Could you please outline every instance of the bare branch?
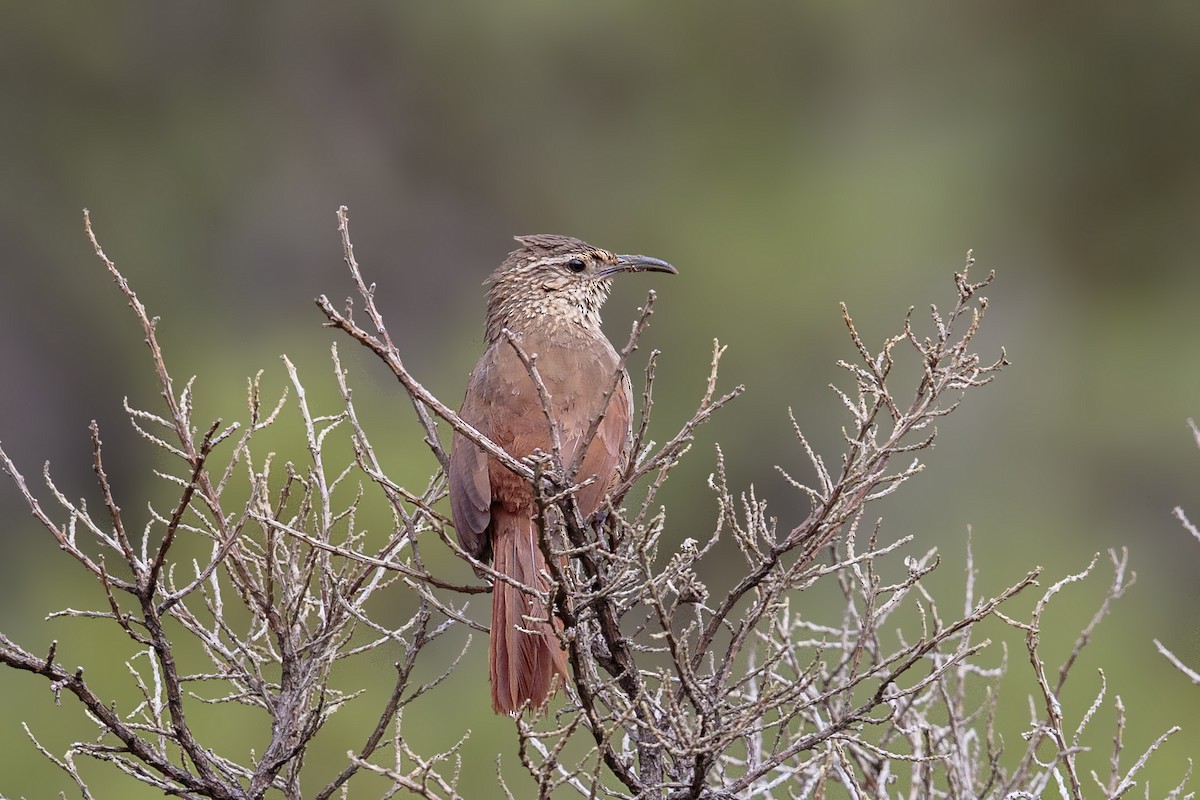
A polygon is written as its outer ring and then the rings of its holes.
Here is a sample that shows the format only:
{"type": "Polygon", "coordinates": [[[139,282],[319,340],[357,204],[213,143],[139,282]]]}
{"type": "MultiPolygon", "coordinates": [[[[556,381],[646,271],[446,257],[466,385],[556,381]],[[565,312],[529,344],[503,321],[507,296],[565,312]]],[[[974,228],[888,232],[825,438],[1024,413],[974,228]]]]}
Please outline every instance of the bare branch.
{"type": "MultiPolygon", "coordinates": [[[[1022,798],[1085,795],[1077,757],[1101,738],[1109,755],[1105,776],[1090,775],[1107,799],[1129,794],[1174,728],[1128,757],[1125,708],[1104,677],[1082,710],[1063,702],[1064,685],[1081,664],[1098,625],[1133,582],[1126,551],[1109,551],[1112,578],[1104,599],[1057,670],[1045,662],[1040,643],[1046,620],[1071,586],[1090,578],[1100,560],[1049,585],[1027,618],[1011,611],[1011,599],[1038,583],[1041,567],[1007,579],[998,594],[980,596],[969,538],[962,595],[945,603],[928,581],[945,558],[916,535],[893,538],[868,506],[922,473],[921,452],[935,443],[937,426],[1008,364],[975,353],[992,276],[971,282],[972,257],[954,279],[952,302],[916,319],[909,308],[892,334],[873,348],[844,304],[841,311],[854,358],[841,362],[833,397],[846,414],[842,452],[828,459],[816,451],[789,409],[799,460],[813,472],[778,469],[809,505],[802,519],[779,519],[756,487],[734,488],[719,446],[708,484],[718,507],[710,529],[680,533],[656,498],[708,419],[744,390],[718,388],[723,346],[716,342],[695,411],[661,447],[647,440],[658,352],[648,358],[639,420],[625,471],[600,510],[585,520],[574,498],[595,476],[574,477],[604,414],[590,421],[584,441],[563,443],[535,356],[507,338],[537,390],[553,451],[519,461],[463,421],[407,371],[352,249],[347,211],[337,212],[344,259],[367,318],[365,328],[323,296],[316,301],[329,323],[379,355],[413,402],[426,444],[441,466],[422,486],[407,488],[385,472],[366,422],[360,418],[336,346],[331,349],[334,389],[326,402],[287,356],[278,403],[263,403],[263,372],[247,380],[247,416],[230,424],[194,419],[195,380],[178,389],[157,339],[157,323],[99,244],[85,211],[86,235],[142,328],[161,397],[150,410],[124,401],[134,431],[161,456],[153,474],[169,488],[170,508],[135,502],[109,480],[98,426],[91,425],[91,461],[103,509],[64,497],[46,471],[46,509],[1,447],[0,461],[38,524],[100,590],[97,608],[66,608],[50,615],[88,620],[136,647],[126,664],[133,708],[122,708],[57,660],[71,645],[52,643],[40,657],[0,633],[0,665],[41,676],[55,696],[76,697],[86,731],[62,754],[51,753],[27,726],[32,743],[87,799],[94,795],[75,761],[84,756],[166,794],[190,798],[301,798],[303,785],[320,800],[356,795],[383,779],[382,797],[460,798],[469,721],[462,721],[452,746],[431,754],[422,732],[404,727],[405,710],[441,697],[484,625],[472,598],[491,589],[443,574],[424,549],[431,541],[485,580],[507,582],[543,603],[567,652],[571,676],[564,699],[542,714],[514,718],[517,773],[498,762],[495,796],[694,800],[745,798],[1022,798]],[[444,511],[446,452],[438,438],[440,419],[530,484],[537,502],[536,533],[547,566],[536,585],[526,585],[461,550],[444,511]],[[996,721],[999,681],[1009,667],[1007,645],[977,634],[991,616],[1005,623],[999,632],[1021,637],[1037,689],[1025,748],[1004,750],[996,721]],[[201,739],[192,722],[197,705],[236,704],[262,722],[252,750],[201,739]],[[352,752],[321,735],[331,714],[356,702],[370,707],[352,752]],[[343,665],[365,657],[395,664],[384,685],[341,690],[343,665]],[[294,455],[263,434],[294,425],[294,455]],[[1094,732],[1110,704],[1117,710],[1115,734],[1094,732]],[[821,586],[840,599],[835,607],[808,601],[821,586]]],[[[642,342],[656,297],[649,293],[600,406],[624,387],[624,365],[642,342]]],[[[1159,651],[1196,684],[1200,677],[1156,640],[1159,651]]],[[[1186,531],[1200,538],[1182,509],[1175,511],[1186,531]]],[[[1190,772],[1170,796],[1181,798],[1190,772]]]]}

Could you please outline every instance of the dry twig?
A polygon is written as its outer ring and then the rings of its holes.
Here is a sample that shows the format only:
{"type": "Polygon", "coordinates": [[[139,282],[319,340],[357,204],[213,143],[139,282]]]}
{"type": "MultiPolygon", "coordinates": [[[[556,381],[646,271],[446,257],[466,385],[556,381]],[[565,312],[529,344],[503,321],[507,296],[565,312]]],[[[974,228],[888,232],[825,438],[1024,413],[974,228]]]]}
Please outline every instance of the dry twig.
{"type": "MultiPolygon", "coordinates": [[[[338,214],[345,261],[370,328],[319,297],[327,322],[378,354],[413,403],[427,446],[443,469],[442,421],[534,486],[551,586],[544,598],[559,620],[572,674],[566,700],[548,717],[513,721],[520,768],[539,798],[822,798],[834,791],[861,798],[1018,798],[1043,796],[1052,782],[1061,796],[1081,799],[1088,784],[1075,763],[1108,687],[1072,726],[1062,690],[1101,619],[1132,582],[1125,553],[1109,553],[1114,577],[1103,603],[1056,674],[1047,671],[1039,646],[1044,617],[1055,596],[1096,566],[1051,585],[1025,622],[1003,610],[1013,597],[1038,583],[1038,567],[990,597],[976,597],[976,567],[968,547],[963,605],[946,615],[924,584],[941,562],[936,550],[914,551],[911,537],[888,542],[866,508],[922,471],[919,456],[936,438],[935,424],[1007,366],[1004,356],[987,362],[974,352],[991,276],[972,284],[969,255],[948,310],[931,307],[928,335],[918,334],[910,309],[899,332],[871,350],[845,306],[841,314],[858,358],[842,363],[851,386],[833,389],[849,415],[838,469],[813,450],[793,416],[791,425],[814,477],[805,481],[783,474],[811,503],[804,519],[781,525],[754,490],[733,490],[720,448],[709,484],[718,508],[712,531],[700,538],[672,539],[657,494],[694,443],[699,427],[743,389],[718,390],[722,347],[716,341],[696,412],[661,447],[648,440],[657,351],[649,356],[634,452],[620,484],[600,512],[584,520],[575,502],[577,462],[564,465],[556,436],[553,452],[519,462],[461,420],[407,371],[356,262],[344,207],[338,214]],[[1024,749],[1008,767],[994,725],[997,683],[1008,666],[974,630],[992,616],[1021,631],[1040,696],[1024,749]],[[920,364],[916,389],[901,397],[893,374],[905,349],[920,364]],[[711,588],[699,576],[713,563],[742,565],[731,585],[711,588]],[[837,587],[842,604],[833,612],[805,601],[817,585],[837,587]],[[625,500],[639,482],[646,492],[637,504],[625,500]]],[[[290,388],[264,406],[259,375],[249,382],[247,419],[196,426],[192,380],[178,391],[146,309],[96,240],[85,212],[86,232],[142,328],[161,393],[161,409],[125,408],[136,431],[170,461],[158,475],[177,493],[171,505],[133,521],[109,480],[99,428],[92,425],[93,464],[103,508],[95,514],[64,496],[44,473],[59,516],[47,511],[2,448],[0,461],[39,524],[103,591],[102,610],[63,610],[58,615],[98,620],[133,647],[127,664],[140,703],[120,711],[76,670],[61,667],[57,642],[39,657],[0,634],[0,664],[45,677],[55,694],[74,694],[102,734],[76,741],[61,758],[30,737],[86,798],[92,797],[77,757],[104,762],[165,793],[191,798],[344,797],[356,775],[371,772],[392,784],[384,794],[459,799],[465,726],[454,746],[430,756],[402,725],[406,707],[438,692],[469,646],[419,684],[414,677],[434,641],[458,627],[479,629],[463,599],[488,587],[457,583],[429,569],[421,550],[432,537],[485,578],[509,580],[459,549],[436,505],[445,492],[440,471],[420,490],[409,490],[386,476],[355,404],[335,346],[332,353],[340,405],[325,412],[312,407],[298,368],[284,358],[290,388]],[[395,652],[395,677],[355,747],[330,775],[313,776],[305,763],[331,713],[353,701],[330,678],[348,658],[395,652]],[[269,735],[253,753],[226,752],[221,743],[200,741],[188,719],[201,704],[245,706],[269,719],[269,735]],[[279,466],[258,437],[292,414],[301,426],[305,458],[279,466]],[[412,614],[394,628],[373,620],[366,605],[385,590],[405,596],[412,614]],[[367,530],[371,499],[384,507],[390,530],[367,530]],[[350,463],[333,459],[334,442],[349,443],[350,463]],[[191,563],[184,553],[203,543],[208,558],[191,563]]],[[[1107,776],[1092,779],[1106,799],[1127,794],[1169,731],[1124,765],[1124,709],[1117,697],[1118,724],[1107,776]]],[[[655,299],[651,294],[621,354],[623,365],[641,344],[655,299]]],[[[550,402],[533,358],[510,340],[538,389],[548,426],[550,402]]],[[[498,785],[507,797],[530,795],[498,763],[498,785]]]]}

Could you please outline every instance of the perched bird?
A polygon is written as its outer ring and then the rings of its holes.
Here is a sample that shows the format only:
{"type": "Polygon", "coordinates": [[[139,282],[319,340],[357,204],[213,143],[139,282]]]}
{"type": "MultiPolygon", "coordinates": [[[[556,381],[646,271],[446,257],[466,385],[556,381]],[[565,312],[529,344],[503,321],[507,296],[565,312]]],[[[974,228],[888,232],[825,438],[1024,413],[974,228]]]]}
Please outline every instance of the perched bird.
{"type": "MultiPolygon", "coordinates": [[[[537,371],[550,397],[550,410],[559,432],[563,469],[574,463],[579,448],[587,444],[573,481],[597,478],[575,495],[584,516],[595,512],[626,463],[630,441],[632,396],[628,374],[616,375],[620,357],[601,329],[600,310],[608,295],[614,274],[651,271],[677,273],[675,268],[662,260],[639,255],[617,255],[570,237],[555,235],[516,236],[519,245],[490,276],[485,332],[487,349],[469,379],[459,416],[519,461],[537,450],[553,453],[551,430],[535,384],[504,331],[509,331],[524,352],[535,358],[537,371]],[[590,443],[584,441],[592,422],[603,410],[604,416],[590,443]],[[604,409],[600,407],[615,378],[620,381],[604,409]]],[[[496,571],[538,591],[547,591],[546,564],[535,527],[535,495],[529,482],[486,455],[481,449],[456,431],[450,456],[449,489],[458,542],[479,560],[491,559],[496,571]]],[[[544,603],[504,581],[494,581],[489,649],[489,668],[493,706],[497,714],[544,706],[558,677],[559,685],[568,678],[566,656],[544,603]]]]}

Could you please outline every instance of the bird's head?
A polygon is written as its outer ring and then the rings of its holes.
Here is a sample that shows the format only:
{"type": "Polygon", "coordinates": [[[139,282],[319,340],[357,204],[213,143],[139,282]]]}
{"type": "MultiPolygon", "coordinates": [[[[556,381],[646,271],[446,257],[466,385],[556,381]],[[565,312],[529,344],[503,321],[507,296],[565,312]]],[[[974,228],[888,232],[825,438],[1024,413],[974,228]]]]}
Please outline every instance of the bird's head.
{"type": "Polygon", "coordinates": [[[511,253],[489,278],[488,307],[486,335],[489,342],[498,340],[504,327],[517,333],[535,326],[580,326],[592,333],[600,333],[600,309],[609,294],[612,276],[621,273],[651,271],[678,273],[671,264],[655,258],[639,255],[617,255],[574,238],[560,235],[538,234],[514,237],[522,246],[511,253]]]}

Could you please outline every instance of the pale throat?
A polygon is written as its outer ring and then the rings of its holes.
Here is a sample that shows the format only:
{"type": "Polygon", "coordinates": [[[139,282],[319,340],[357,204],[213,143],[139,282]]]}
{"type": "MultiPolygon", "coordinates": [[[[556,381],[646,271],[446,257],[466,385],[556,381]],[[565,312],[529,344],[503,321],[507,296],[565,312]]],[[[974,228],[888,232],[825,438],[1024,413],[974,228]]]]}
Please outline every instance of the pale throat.
{"type": "Polygon", "coordinates": [[[551,292],[538,289],[519,298],[513,297],[489,310],[486,334],[489,341],[498,340],[505,328],[515,334],[532,334],[554,338],[603,337],[600,310],[608,294],[609,281],[597,281],[593,283],[551,292]]]}

